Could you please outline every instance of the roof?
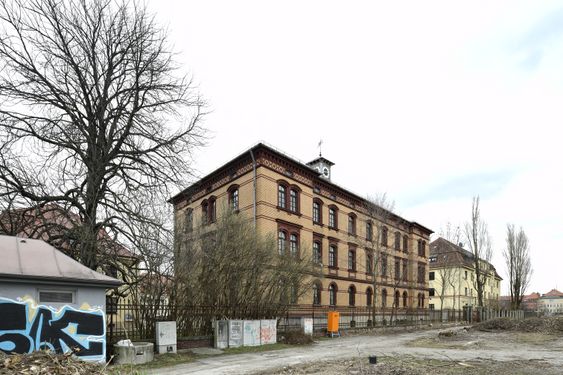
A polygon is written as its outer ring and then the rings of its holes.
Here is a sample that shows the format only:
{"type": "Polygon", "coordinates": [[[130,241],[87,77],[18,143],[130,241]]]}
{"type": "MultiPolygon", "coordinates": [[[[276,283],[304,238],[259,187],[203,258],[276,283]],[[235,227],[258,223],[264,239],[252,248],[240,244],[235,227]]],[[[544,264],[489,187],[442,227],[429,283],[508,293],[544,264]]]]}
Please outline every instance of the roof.
{"type": "Polygon", "coordinates": [[[116,287],[122,285],[121,281],[94,271],[71,258],[42,240],[0,235],[0,256],[2,260],[0,264],[0,280],[15,280],[63,282],[71,284],[84,284],[102,287],[116,287]]]}
{"type": "MultiPolygon", "coordinates": [[[[430,243],[430,257],[435,256],[437,261],[430,263],[430,268],[436,268],[448,266],[463,266],[473,268],[474,258],[473,253],[441,237],[438,238],[430,243]]],[[[498,274],[495,267],[490,263],[482,259],[481,260],[490,266],[494,272],[496,278],[502,279],[498,274]]]]}
{"type": "MultiPolygon", "coordinates": [[[[358,201],[367,202],[365,198],[331,181],[320,178],[318,171],[309,165],[321,159],[332,165],[335,164],[321,156],[311,162],[306,163],[272,146],[260,142],[210,173],[177,194],[171,197],[167,202],[174,204],[180,201],[185,197],[190,195],[217,174],[222,172],[239,163],[246,158],[253,157],[260,150],[265,150],[281,157],[315,176],[319,177],[320,183],[327,185],[357,199],[358,201]]],[[[430,234],[434,233],[432,230],[414,221],[409,221],[391,212],[391,217],[409,222],[411,226],[416,227],[430,234]]]]}
{"type": "Polygon", "coordinates": [[[553,289],[547,293],[543,294],[542,297],[542,298],[547,297],[547,298],[552,297],[557,297],[555,298],[562,297],[563,297],[563,293],[557,290],[557,289],[553,289]]]}

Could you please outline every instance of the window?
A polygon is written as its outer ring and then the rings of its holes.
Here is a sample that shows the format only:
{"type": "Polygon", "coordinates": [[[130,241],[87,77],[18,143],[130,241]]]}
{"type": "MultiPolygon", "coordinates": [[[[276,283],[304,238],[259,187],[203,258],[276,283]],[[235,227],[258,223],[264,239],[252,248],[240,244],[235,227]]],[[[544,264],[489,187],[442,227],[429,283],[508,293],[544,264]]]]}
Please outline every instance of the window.
{"type": "Polygon", "coordinates": [[[368,241],[372,241],[373,237],[373,227],[371,222],[369,221],[367,222],[366,223],[366,240],[368,241]]]}
{"type": "Polygon", "coordinates": [[[426,271],[425,264],[423,263],[419,263],[418,268],[418,278],[417,276],[418,283],[425,283],[425,269],[426,271]]]}
{"type": "Polygon", "coordinates": [[[429,262],[431,263],[435,263],[437,260],[437,256],[430,256],[429,258],[429,262]]]}
{"type": "Polygon", "coordinates": [[[395,250],[400,251],[401,247],[401,236],[400,232],[395,232],[394,246],[395,250]]]}
{"type": "Polygon", "coordinates": [[[337,268],[337,249],[335,245],[330,245],[329,250],[329,267],[335,268],[336,266],[337,268]]]}
{"type": "Polygon", "coordinates": [[[466,269],[464,272],[464,279],[467,280],[467,276],[468,274],[466,269]]]}
{"type": "Polygon", "coordinates": [[[424,308],[424,298],[425,298],[423,293],[419,293],[418,296],[418,308],[424,308]]]}
{"type": "Polygon", "coordinates": [[[337,209],[335,206],[331,206],[330,208],[329,206],[329,222],[328,224],[329,228],[333,229],[337,229],[338,224],[337,215],[337,209]]]}
{"type": "Polygon", "coordinates": [[[348,217],[348,233],[352,235],[356,235],[356,217],[354,214],[350,214],[348,217]]]}
{"type": "Polygon", "coordinates": [[[354,249],[350,249],[348,252],[348,270],[351,271],[355,272],[356,270],[356,252],[354,249]]]}
{"type": "Polygon", "coordinates": [[[189,208],[185,211],[185,221],[184,223],[185,227],[185,231],[188,232],[188,233],[193,231],[193,209],[189,208]]]}
{"type": "Polygon", "coordinates": [[[57,303],[72,304],[74,301],[74,293],[71,291],[47,291],[39,290],[39,303],[57,303]]]}
{"type": "Polygon", "coordinates": [[[400,280],[400,279],[401,262],[399,258],[395,258],[395,264],[394,262],[395,268],[394,272],[395,280],[400,280]]]}
{"type": "Polygon", "coordinates": [[[434,310],[435,309],[435,305],[433,304],[429,304],[429,308],[430,310],[434,310]]]}
{"type": "Polygon", "coordinates": [[[383,308],[385,308],[387,304],[387,291],[388,290],[384,289],[382,291],[382,299],[381,303],[383,308]]]}
{"type": "Polygon", "coordinates": [[[369,286],[366,291],[366,306],[370,306],[372,305],[373,297],[373,292],[371,288],[369,286]]]}
{"type": "Polygon", "coordinates": [[[372,273],[373,275],[373,254],[369,253],[366,253],[366,273],[371,275],[372,273]]]}
{"type": "Polygon", "coordinates": [[[426,242],[422,240],[418,240],[418,255],[423,257],[426,256],[426,242]]]}
{"type": "Polygon", "coordinates": [[[349,302],[349,306],[355,306],[355,300],[356,290],[355,286],[351,285],[348,289],[349,302]]]}
{"type": "Polygon", "coordinates": [[[208,203],[205,199],[202,203],[202,224],[204,224],[204,225],[209,223],[209,216],[208,218],[209,207],[208,203]]]}
{"type": "Polygon", "coordinates": [[[387,255],[385,254],[384,253],[381,257],[381,275],[382,277],[386,277],[387,275],[387,255]]]}
{"type": "Polygon", "coordinates": [[[239,209],[239,192],[238,187],[239,186],[235,185],[230,187],[228,191],[229,207],[234,211],[238,211],[239,209]]]}
{"type": "Polygon", "coordinates": [[[328,291],[329,291],[329,303],[331,306],[335,306],[337,302],[337,288],[335,284],[330,284],[328,291]]]}
{"type": "Polygon", "coordinates": [[[313,259],[315,263],[320,264],[322,263],[322,252],[321,245],[320,241],[314,241],[313,244],[313,259]]]}
{"type": "Polygon", "coordinates": [[[388,240],[387,242],[388,236],[388,228],[384,226],[383,226],[381,230],[381,243],[383,246],[387,246],[388,240]]]}
{"type": "Polygon", "coordinates": [[[429,272],[429,279],[430,281],[435,280],[435,272],[433,271],[431,272],[429,272]]]}
{"type": "Polygon", "coordinates": [[[322,222],[321,217],[322,219],[321,212],[321,203],[318,201],[314,201],[313,204],[313,222],[317,224],[321,224],[322,222]]]}
{"type": "Polygon", "coordinates": [[[429,296],[435,296],[435,290],[434,288],[430,288],[429,291],[429,296]]]}
{"type": "Polygon", "coordinates": [[[313,285],[313,304],[318,305],[322,304],[321,303],[321,289],[320,282],[315,282],[313,285]]]}
{"type": "Polygon", "coordinates": [[[469,288],[465,287],[465,294],[463,295],[468,296],[468,289],[469,288]]]}
{"type": "Polygon", "coordinates": [[[286,186],[279,184],[278,187],[278,207],[286,209],[286,186]]]}
{"type": "Polygon", "coordinates": [[[408,299],[408,295],[406,291],[404,291],[403,294],[403,307],[406,308],[407,308],[408,299]]]}
{"type": "Polygon", "coordinates": [[[396,291],[394,295],[394,307],[398,308],[399,307],[400,297],[400,292],[398,291],[396,291]]]}
{"type": "Polygon", "coordinates": [[[405,235],[403,237],[403,252],[407,253],[408,251],[408,237],[409,236],[405,235]]]}
{"type": "Polygon", "coordinates": [[[294,257],[297,257],[298,255],[298,237],[296,234],[292,233],[290,236],[290,255],[294,257]]]}
{"type": "Polygon", "coordinates": [[[279,255],[284,255],[285,253],[286,246],[287,234],[285,231],[281,230],[278,233],[278,249],[279,255]]]}
{"type": "Polygon", "coordinates": [[[408,261],[407,259],[403,259],[403,281],[408,281],[408,261]]]}
{"type": "Polygon", "coordinates": [[[291,212],[296,213],[298,212],[298,193],[295,189],[291,189],[290,192],[290,206],[289,208],[291,212]]]}
{"type": "Polygon", "coordinates": [[[209,200],[209,213],[208,215],[209,223],[214,223],[216,220],[216,199],[213,197],[212,196],[209,200]]]}

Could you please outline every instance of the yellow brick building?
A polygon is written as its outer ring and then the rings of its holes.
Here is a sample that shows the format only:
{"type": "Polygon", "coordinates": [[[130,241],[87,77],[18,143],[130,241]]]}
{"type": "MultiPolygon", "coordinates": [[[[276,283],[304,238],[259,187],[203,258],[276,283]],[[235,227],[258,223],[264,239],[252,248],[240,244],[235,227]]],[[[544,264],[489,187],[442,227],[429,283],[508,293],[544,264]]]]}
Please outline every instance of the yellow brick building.
{"type": "MultiPolygon", "coordinates": [[[[478,306],[477,290],[475,282],[476,276],[472,253],[442,238],[438,238],[430,244],[430,255],[429,259],[430,269],[429,277],[430,289],[429,308],[438,310],[443,309],[461,309],[465,306],[478,306]]],[[[482,269],[489,270],[483,290],[483,298],[486,307],[498,307],[499,303],[500,287],[501,278],[492,264],[482,260],[482,269]]]]}
{"type": "Polygon", "coordinates": [[[334,164],[321,156],[309,163],[303,163],[270,146],[259,143],[175,196],[170,201],[174,206],[175,224],[177,229],[183,227],[187,221],[195,225],[203,221],[215,221],[221,207],[231,207],[255,221],[258,232],[275,234],[281,251],[299,252],[302,248],[321,267],[324,277],[311,280],[312,289],[300,298],[299,305],[371,306],[374,302],[381,306],[390,307],[395,303],[399,309],[425,309],[428,303],[428,251],[429,235],[433,232],[419,224],[389,213],[385,217],[385,222],[371,215],[365,199],[331,182],[331,168],[334,164]],[[381,252],[384,256],[380,265],[386,273],[377,275],[377,298],[374,297],[373,274],[369,267],[374,267],[373,244],[376,228],[382,228],[383,234],[381,252]]]}

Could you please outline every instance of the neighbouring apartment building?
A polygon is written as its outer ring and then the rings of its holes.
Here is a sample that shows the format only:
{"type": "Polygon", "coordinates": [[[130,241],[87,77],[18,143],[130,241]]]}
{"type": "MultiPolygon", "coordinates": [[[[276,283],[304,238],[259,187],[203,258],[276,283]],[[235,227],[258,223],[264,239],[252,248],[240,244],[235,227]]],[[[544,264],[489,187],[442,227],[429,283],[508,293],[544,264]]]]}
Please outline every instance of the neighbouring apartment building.
{"type": "Polygon", "coordinates": [[[373,279],[373,243],[376,227],[381,229],[381,272],[377,273],[377,304],[387,308],[394,304],[404,310],[428,307],[428,246],[431,230],[419,224],[390,213],[383,220],[370,214],[367,200],[330,181],[332,162],[321,156],[308,163],[303,163],[268,145],[259,143],[203,178],[172,198],[176,228],[184,227],[184,221],[213,225],[222,207],[229,207],[254,220],[257,230],[264,234],[274,234],[278,240],[278,252],[299,253],[301,248],[311,252],[310,257],[322,268],[323,278],[311,279],[311,290],[299,298],[298,305],[361,306],[371,306],[374,300],[373,279]]]}
{"type": "Polygon", "coordinates": [[[547,315],[552,315],[563,314],[563,293],[556,289],[552,289],[552,290],[544,294],[539,298],[538,303],[538,310],[543,313],[547,315]]]}
{"type": "MultiPolygon", "coordinates": [[[[443,238],[438,238],[430,244],[429,264],[430,268],[429,276],[430,294],[429,309],[460,309],[467,305],[474,306],[478,304],[477,290],[475,280],[476,276],[474,262],[474,255],[460,246],[450,242],[443,238]]],[[[499,307],[500,283],[502,279],[498,274],[494,266],[488,262],[482,260],[481,265],[482,269],[486,269],[488,273],[484,287],[483,296],[485,305],[491,307],[499,307]]]]}

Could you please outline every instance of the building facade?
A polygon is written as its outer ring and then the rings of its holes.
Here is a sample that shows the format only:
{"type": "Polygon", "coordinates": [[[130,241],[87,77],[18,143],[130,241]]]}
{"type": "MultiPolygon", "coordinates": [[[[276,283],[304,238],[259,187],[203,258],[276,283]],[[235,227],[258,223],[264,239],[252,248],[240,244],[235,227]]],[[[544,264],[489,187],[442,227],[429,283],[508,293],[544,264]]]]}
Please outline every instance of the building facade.
{"type": "MultiPolygon", "coordinates": [[[[429,274],[430,294],[429,309],[460,309],[464,306],[476,306],[478,302],[476,282],[476,275],[473,254],[465,249],[442,238],[438,238],[430,244],[430,253],[429,262],[430,270],[429,274]]],[[[502,279],[498,274],[494,266],[482,259],[482,269],[486,269],[488,273],[484,286],[483,293],[484,304],[488,307],[499,307],[500,283],[502,279]]]]}
{"type": "Polygon", "coordinates": [[[538,310],[546,315],[559,315],[563,314],[563,293],[556,289],[552,289],[551,291],[542,295],[538,300],[538,310]]]}
{"type": "Polygon", "coordinates": [[[170,201],[174,206],[175,228],[183,228],[188,221],[190,225],[213,224],[223,208],[228,207],[253,220],[259,233],[275,235],[278,240],[278,251],[298,254],[303,250],[322,270],[323,277],[311,280],[311,290],[300,297],[298,305],[371,306],[375,302],[374,293],[379,294],[375,303],[387,308],[394,306],[401,309],[426,308],[428,303],[428,242],[432,230],[388,212],[383,215],[374,215],[365,199],[331,182],[331,169],[334,164],[321,156],[309,163],[303,163],[267,145],[259,143],[175,196],[170,201]],[[374,246],[378,236],[377,232],[381,232],[381,241],[374,246]],[[379,263],[374,259],[376,250],[380,254],[379,263]],[[380,272],[374,273],[372,267],[377,267],[380,272]]]}

